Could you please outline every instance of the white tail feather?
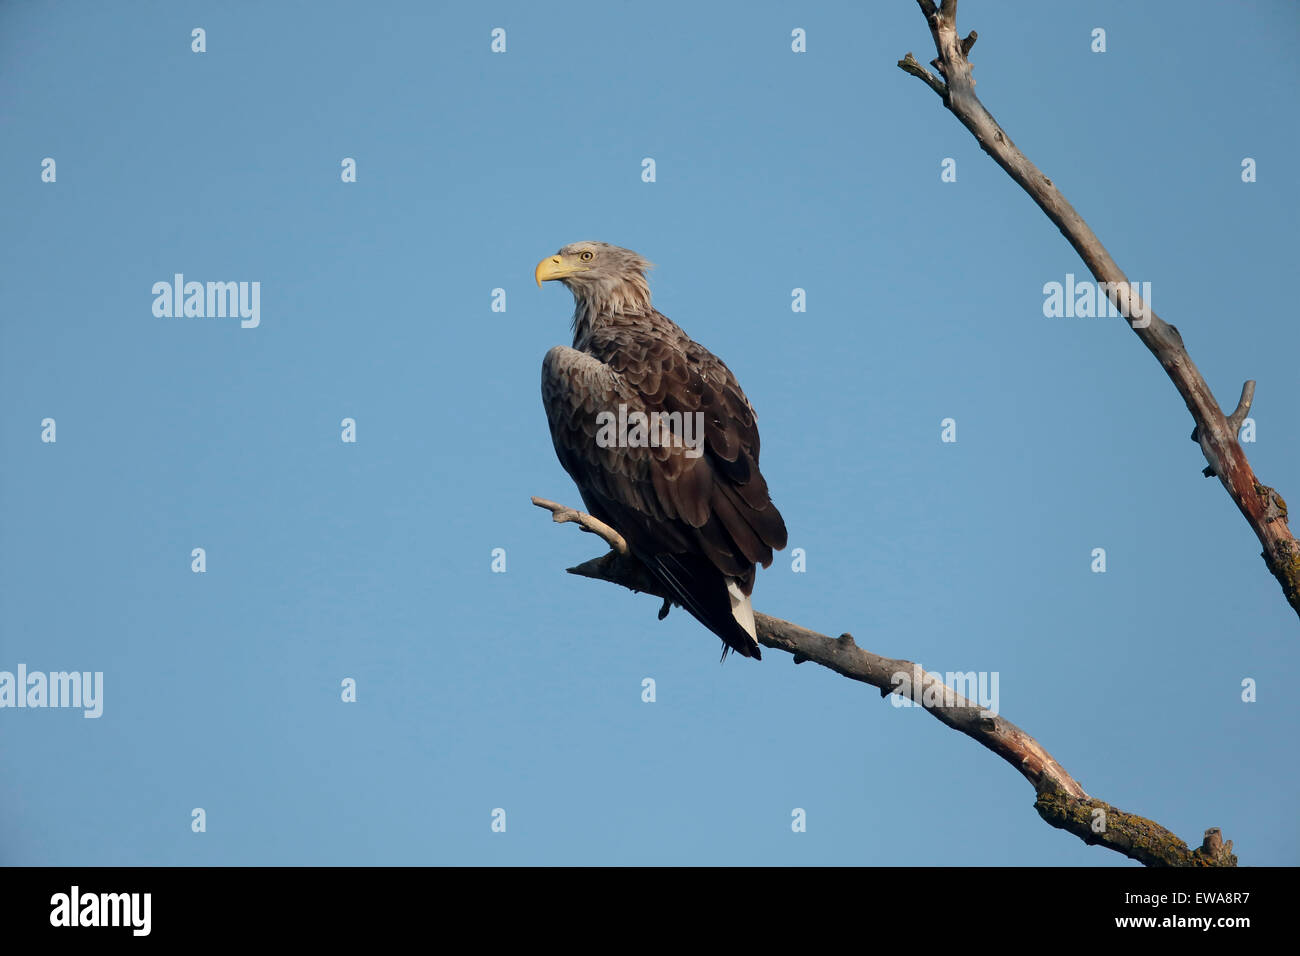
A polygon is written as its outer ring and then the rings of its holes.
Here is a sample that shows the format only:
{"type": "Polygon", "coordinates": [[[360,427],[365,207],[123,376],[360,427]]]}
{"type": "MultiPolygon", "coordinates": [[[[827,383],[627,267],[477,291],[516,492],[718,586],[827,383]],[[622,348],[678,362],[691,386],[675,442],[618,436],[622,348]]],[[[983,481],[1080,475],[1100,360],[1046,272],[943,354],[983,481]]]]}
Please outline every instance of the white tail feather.
{"type": "Polygon", "coordinates": [[[727,584],[731,605],[731,611],[734,618],[749,635],[757,642],[755,621],[750,596],[744,594],[736,580],[728,579],[727,584]]]}

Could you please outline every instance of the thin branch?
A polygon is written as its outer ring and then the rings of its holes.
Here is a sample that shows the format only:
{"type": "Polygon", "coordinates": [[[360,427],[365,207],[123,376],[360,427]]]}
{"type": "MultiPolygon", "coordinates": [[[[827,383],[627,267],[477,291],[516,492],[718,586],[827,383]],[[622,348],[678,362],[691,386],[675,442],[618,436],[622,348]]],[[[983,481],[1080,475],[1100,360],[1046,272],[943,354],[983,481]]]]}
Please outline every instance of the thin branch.
{"type": "Polygon", "coordinates": [[[628,555],[628,548],[621,534],[610,526],[590,515],[546,499],[535,496],[531,498],[533,504],[552,512],[554,522],[559,523],[573,522],[578,524],[585,531],[596,534],[606,541],[614,551],[621,555],[628,555]]]}
{"type": "Polygon", "coordinates": [[[927,70],[917,61],[912,53],[908,52],[904,58],[897,63],[899,67],[924,81],[941,97],[946,96],[946,88],[943,82],[927,70]]]}
{"type": "Polygon", "coordinates": [[[1252,406],[1256,383],[1251,379],[1244,383],[1238,405],[1234,411],[1228,418],[1228,425],[1235,433],[1240,430],[1252,406]]]}
{"type": "Polygon", "coordinates": [[[931,33],[938,54],[934,62],[944,82],[925,72],[910,54],[897,64],[903,70],[923,80],[941,96],[946,107],[962,122],[988,154],[1020,185],[1066,237],[1122,316],[1166,370],[1196,423],[1195,436],[1209,465],[1204,473],[1218,477],[1263,546],[1262,557],[1280,585],[1289,604],[1300,616],[1300,546],[1288,526],[1286,503],[1274,489],[1260,484],[1238,440],[1237,433],[1253,398],[1254,382],[1247,382],[1236,412],[1226,417],[1187,351],[1177,329],[1159,318],[1140,297],[1094,233],[1054,185],[1012,142],[974,93],[975,82],[967,55],[975,34],[961,40],[956,29],[956,0],[945,0],[938,10],[932,0],[917,0],[931,33]]]}
{"type": "MultiPolygon", "coordinates": [[[[1033,737],[1011,722],[947,687],[939,676],[910,661],[883,657],[859,647],[848,633],[835,639],[763,613],[755,613],[757,636],[761,645],[792,654],[796,664],[810,661],[879,689],[883,698],[895,693],[912,700],[941,722],[971,738],[1012,765],[1033,785],[1037,794],[1035,809],[1048,824],[1074,834],[1088,844],[1103,846],[1150,866],[1236,866],[1231,840],[1224,845],[1217,829],[1208,830],[1202,848],[1192,851],[1175,834],[1152,821],[1091,797],[1033,737]]],[[[569,573],[617,584],[634,591],[649,593],[668,601],[668,595],[639,560],[629,554],[612,551],[570,569],[569,573]]],[[[534,497],[533,502],[556,512],[574,513],[569,519],[586,528],[586,515],[534,497]]]]}

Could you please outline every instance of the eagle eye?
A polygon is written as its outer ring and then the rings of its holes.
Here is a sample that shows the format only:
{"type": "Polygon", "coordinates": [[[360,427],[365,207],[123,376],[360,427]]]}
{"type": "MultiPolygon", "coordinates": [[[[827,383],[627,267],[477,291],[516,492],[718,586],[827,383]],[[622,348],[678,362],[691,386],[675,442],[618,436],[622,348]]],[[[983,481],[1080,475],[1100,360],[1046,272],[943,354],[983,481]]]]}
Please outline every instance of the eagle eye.
{"type": "Polygon", "coordinates": [[[581,253],[579,257],[581,261],[586,262],[591,261],[594,257],[594,253],[590,250],[586,250],[581,253]]]}

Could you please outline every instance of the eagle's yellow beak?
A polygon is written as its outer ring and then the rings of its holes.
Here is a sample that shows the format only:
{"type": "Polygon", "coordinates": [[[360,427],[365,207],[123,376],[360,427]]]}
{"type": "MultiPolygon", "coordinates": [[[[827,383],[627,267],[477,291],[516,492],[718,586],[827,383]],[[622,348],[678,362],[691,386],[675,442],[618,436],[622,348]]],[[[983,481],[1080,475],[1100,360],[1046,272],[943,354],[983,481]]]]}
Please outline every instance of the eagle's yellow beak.
{"type": "Polygon", "coordinates": [[[561,279],[585,271],[590,271],[588,267],[579,265],[574,257],[557,254],[543,259],[538,264],[535,270],[535,278],[539,288],[543,281],[561,279]]]}

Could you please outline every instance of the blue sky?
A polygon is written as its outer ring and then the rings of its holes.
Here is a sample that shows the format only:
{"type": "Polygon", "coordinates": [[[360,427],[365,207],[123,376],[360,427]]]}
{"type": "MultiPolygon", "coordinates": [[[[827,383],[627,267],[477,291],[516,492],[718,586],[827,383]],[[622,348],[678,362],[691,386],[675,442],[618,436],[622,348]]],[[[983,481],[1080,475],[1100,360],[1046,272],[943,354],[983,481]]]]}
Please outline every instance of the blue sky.
{"type": "MultiPolygon", "coordinates": [[[[192,4],[0,5],[0,253],[0,669],[103,671],[103,711],[0,709],[0,862],[22,864],[1133,864],[1042,824],[1029,785],[1007,765],[919,711],[894,709],[871,689],[781,655],[717,664],[718,641],[681,610],[657,622],[658,600],[563,573],[603,547],[531,506],[529,495],[581,503],[553,454],[537,387],[545,350],[568,341],[569,293],[531,285],[536,261],[578,238],[629,246],[652,260],[655,304],[734,369],[761,417],[764,472],[808,571],[792,573],[789,550],[758,576],[754,607],[939,671],[997,671],[1002,713],[1036,736],[1093,795],[1158,821],[1191,842],[1220,825],[1246,865],[1300,863],[1296,710],[1285,677],[1300,667],[1297,621],[1259,557],[1259,545],[1187,437],[1193,424],[1174,389],[1122,320],[1044,318],[1043,285],[1085,271],[1062,237],[898,58],[933,49],[914,2],[859,4],[192,4]],[[152,286],[178,273],[191,280],[260,282],[260,322],[154,316],[152,286]],[[506,29],[506,53],[490,52],[492,28],[506,29]],[[356,159],[357,182],[340,182],[343,158],[356,159]],[[807,53],[790,50],[794,27],[807,30],[807,53]],[[957,420],[957,443],[939,441],[946,417],[957,420]],[[206,53],[191,52],[192,28],[206,29],[206,53]],[[807,312],[791,312],[793,288],[806,289],[807,312]]],[[[1257,441],[1246,448],[1261,480],[1300,497],[1294,296],[1297,123],[1287,96],[1298,85],[1296,5],[1192,3],[1176,18],[1155,4],[964,2],[980,96],[1015,141],[1058,185],[1185,341],[1224,405],[1255,377],[1257,441]],[[1090,52],[1092,28],[1107,30],[1107,52],[1090,52]],[[1241,182],[1243,158],[1257,161],[1258,182],[1241,182]]]]}

